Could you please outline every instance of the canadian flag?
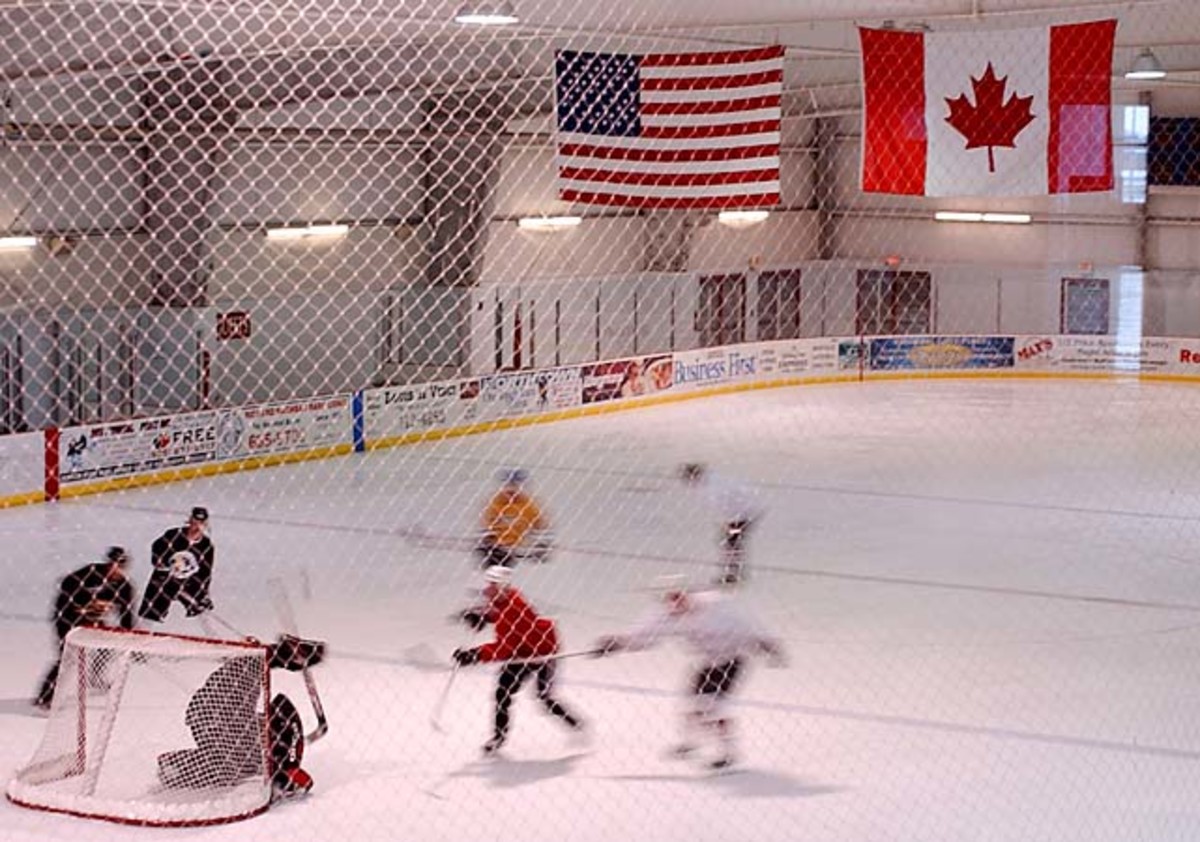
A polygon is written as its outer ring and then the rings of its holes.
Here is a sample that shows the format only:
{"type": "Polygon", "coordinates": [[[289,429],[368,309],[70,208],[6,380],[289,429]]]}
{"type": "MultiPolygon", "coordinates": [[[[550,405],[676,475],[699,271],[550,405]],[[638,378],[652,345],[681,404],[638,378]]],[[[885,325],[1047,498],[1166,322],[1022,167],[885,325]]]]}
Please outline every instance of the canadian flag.
{"type": "Polygon", "coordinates": [[[1113,189],[1111,106],[1111,69],[1116,20],[1017,30],[931,33],[860,28],[864,98],[864,136],[862,148],[862,189],[866,192],[939,196],[1026,195],[1105,191],[1113,189]]]}

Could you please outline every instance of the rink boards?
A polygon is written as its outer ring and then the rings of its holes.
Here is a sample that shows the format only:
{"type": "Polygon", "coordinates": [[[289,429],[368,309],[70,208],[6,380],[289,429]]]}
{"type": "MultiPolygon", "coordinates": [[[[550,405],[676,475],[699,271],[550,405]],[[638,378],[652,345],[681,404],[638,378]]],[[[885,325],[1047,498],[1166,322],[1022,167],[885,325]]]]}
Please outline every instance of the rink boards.
{"type": "Polygon", "coordinates": [[[1078,377],[1181,381],[1200,380],[1200,339],[1072,335],[831,337],[755,342],[689,351],[651,354],[576,365],[498,373],[439,382],[378,388],[345,394],[45,430],[0,438],[0,506],[10,506],[373,450],[437,438],[459,436],[743,390],[820,383],[939,377],[1078,377]]]}

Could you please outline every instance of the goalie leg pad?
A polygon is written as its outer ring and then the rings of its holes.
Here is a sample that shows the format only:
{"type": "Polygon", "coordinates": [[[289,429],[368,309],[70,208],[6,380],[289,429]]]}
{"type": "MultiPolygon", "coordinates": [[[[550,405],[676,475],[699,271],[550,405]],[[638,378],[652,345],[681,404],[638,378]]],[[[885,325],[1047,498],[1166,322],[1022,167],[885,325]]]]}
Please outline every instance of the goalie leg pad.
{"type": "Polygon", "coordinates": [[[298,711],[287,696],[281,693],[272,698],[270,720],[272,776],[271,776],[273,795],[276,800],[292,798],[306,794],[313,787],[313,780],[310,774],[301,767],[305,746],[304,732],[298,711]]]}
{"type": "Polygon", "coordinates": [[[279,693],[272,699],[269,726],[271,737],[271,753],[272,769],[274,774],[294,768],[299,768],[305,748],[304,735],[301,719],[295,706],[286,695],[279,693]]]}

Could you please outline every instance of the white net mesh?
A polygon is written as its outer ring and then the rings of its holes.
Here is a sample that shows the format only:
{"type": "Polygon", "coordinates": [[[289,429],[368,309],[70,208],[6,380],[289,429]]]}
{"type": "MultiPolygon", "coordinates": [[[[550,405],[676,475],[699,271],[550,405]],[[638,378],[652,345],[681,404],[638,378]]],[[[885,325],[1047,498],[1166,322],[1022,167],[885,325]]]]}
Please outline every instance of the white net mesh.
{"type": "MultiPolygon", "coordinates": [[[[57,637],[96,621],[213,638],[237,628],[271,641],[282,625],[330,642],[330,660],[309,672],[328,713],[329,735],[304,755],[312,797],[253,823],[209,831],[218,839],[865,839],[1062,838],[1187,838],[1195,826],[1197,718],[1187,706],[1195,680],[1195,382],[1200,354],[1196,251],[1200,10],[1192,0],[871,0],[636,0],[483,2],[515,20],[455,20],[465,1],[0,2],[0,539],[2,694],[24,715],[26,696],[54,697],[50,722],[0,715],[0,766],[19,802],[149,821],[204,820],[258,809],[266,784],[238,761],[214,768],[177,753],[167,773],[191,784],[151,792],[162,755],[195,747],[187,701],[231,652],[139,658],[109,646],[123,696],[79,685],[90,669],[71,645],[59,680],[43,683],[48,600],[57,637]],[[677,646],[621,649],[663,590],[720,588],[722,606],[677,646]],[[481,598],[483,561],[513,565],[513,583],[544,623],[481,598]],[[554,676],[507,658],[583,654],[615,636],[612,658],[557,660],[554,676]],[[87,563],[113,543],[130,549],[127,582],[87,563]],[[513,468],[540,512],[506,498],[484,511],[513,468]],[[696,462],[717,480],[710,494],[680,482],[680,465],[696,462]],[[583,724],[590,751],[551,715],[554,702],[583,724]],[[521,682],[504,724],[496,721],[496,691],[521,682]],[[733,687],[697,676],[737,660],[733,687]],[[744,774],[715,779],[708,764],[729,755],[744,774]],[[502,762],[480,763],[480,748],[500,735],[502,762]],[[486,627],[481,637],[457,622],[468,607],[486,627]],[[684,738],[699,746],[681,761],[669,749],[684,738]],[[198,504],[212,520],[180,529],[198,504]],[[792,666],[766,669],[777,644],[792,666]]],[[[0,804],[0,840],[105,838],[103,828],[0,804]]],[[[278,675],[311,733],[315,714],[304,675],[278,675]]],[[[232,695],[260,711],[265,685],[232,695]]]]}
{"type": "Polygon", "coordinates": [[[265,809],[271,793],[265,757],[267,670],[263,647],[229,645],[220,641],[79,628],[66,639],[53,706],[41,744],[29,764],[17,771],[7,790],[10,799],[25,806],[128,823],[162,825],[198,825],[242,819],[265,809]]]}

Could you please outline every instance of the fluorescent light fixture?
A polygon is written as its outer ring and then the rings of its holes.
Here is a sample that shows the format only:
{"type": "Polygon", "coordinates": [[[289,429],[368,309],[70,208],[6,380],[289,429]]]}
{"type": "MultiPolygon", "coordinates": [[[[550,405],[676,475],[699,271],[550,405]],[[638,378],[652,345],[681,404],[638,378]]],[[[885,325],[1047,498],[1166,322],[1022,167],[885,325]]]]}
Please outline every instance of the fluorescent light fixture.
{"type": "Polygon", "coordinates": [[[582,216],[555,216],[553,217],[523,217],[518,220],[518,227],[524,230],[543,231],[558,231],[576,227],[582,223],[582,216]]]}
{"type": "Polygon", "coordinates": [[[29,236],[14,236],[10,237],[0,237],[0,250],[29,249],[35,247],[38,243],[38,238],[29,236]]]}
{"type": "Polygon", "coordinates": [[[1029,224],[1032,220],[1032,215],[1024,213],[1009,213],[946,211],[936,211],[934,217],[935,221],[946,222],[987,223],[1004,224],[1029,224]]]}
{"type": "Polygon", "coordinates": [[[985,223],[1014,224],[1029,224],[1032,220],[1032,215],[1024,213],[984,213],[981,220],[985,223]]]}
{"type": "Polygon", "coordinates": [[[948,222],[983,222],[983,214],[979,212],[941,211],[936,211],[934,217],[935,221],[948,222]]]}
{"type": "Polygon", "coordinates": [[[765,221],[769,216],[769,210],[733,210],[718,212],[718,222],[729,227],[742,228],[754,225],[765,221]]]}
{"type": "Polygon", "coordinates": [[[486,2],[480,0],[464,6],[454,18],[455,22],[465,25],[486,26],[497,26],[514,24],[520,22],[510,2],[486,2]]]}
{"type": "Polygon", "coordinates": [[[1137,56],[1130,68],[1125,74],[1125,79],[1138,80],[1159,80],[1164,78],[1167,74],[1165,69],[1151,49],[1147,47],[1137,56]]]}
{"type": "Polygon", "coordinates": [[[268,239],[277,240],[293,240],[326,237],[337,237],[347,235],[349,228],[346,224],[334,224],[332,225],[318,225],[299,227],[275,228],[266,230],[268,239]]]}

